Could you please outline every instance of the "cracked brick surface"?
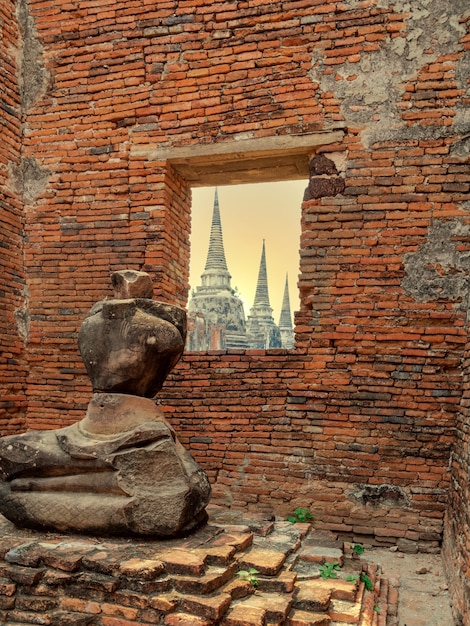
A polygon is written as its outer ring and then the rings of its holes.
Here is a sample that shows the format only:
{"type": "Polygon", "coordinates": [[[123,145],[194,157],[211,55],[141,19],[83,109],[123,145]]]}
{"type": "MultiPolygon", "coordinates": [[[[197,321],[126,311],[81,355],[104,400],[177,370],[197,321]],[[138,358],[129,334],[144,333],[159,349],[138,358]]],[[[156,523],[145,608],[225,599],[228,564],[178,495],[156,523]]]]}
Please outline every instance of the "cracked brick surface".
{"type": "Polygon", "coordinates": [[[381,581],[378,568],[358,559],[350,559],[333,533],[315,531],[310,525],[268,519],[252,514],[234,514],[234,523],[229,525],[216,507],[210,507],[209,523],[189,537],[167,541],[143,541],[78,537],[18,530],[4,520],[0,521],[3,532],[0,542],[0,617],[3,622],[26,625],[32,623],[102,626],[118,626],[134,624],[160,624],[168,626],[295,626],[376,625],[379,605],[382,625],[387,616],[387,599],[391,594],[387,582],[381,581]],[[333,557],[344,565],[335,578],[321,578],[321,565],[330,562],[333,557]],[[367,590],[360,578],[362,572],[371,579],[373,590],[367,590]]]}

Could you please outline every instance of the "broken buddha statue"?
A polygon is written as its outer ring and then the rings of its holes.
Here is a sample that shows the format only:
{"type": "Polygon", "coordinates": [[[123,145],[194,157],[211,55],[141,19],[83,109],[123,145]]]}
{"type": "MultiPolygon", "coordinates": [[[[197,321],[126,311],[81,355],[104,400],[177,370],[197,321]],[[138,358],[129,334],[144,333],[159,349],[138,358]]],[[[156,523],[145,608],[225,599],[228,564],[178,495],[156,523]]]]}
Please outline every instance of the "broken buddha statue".
{"type": "Polygon", "coordinates": [[[114,297],[100,301],[93,306],[81,326],[77,342],[94,391],[84,419],[72,426],[50,431],[32,431],[0,439],[0,513],[19,526],[39,529],[112,535],[166,537],[178,536],[191,532],[207,519],[205,508],[210,496],[210,486],[206,475],[180,443],[153,399],[183,352],[186,333],[186,314],[181,308],[152,300],[153,291],[150,277],[144,272],[125,270],[112,273],[114,297]]]}

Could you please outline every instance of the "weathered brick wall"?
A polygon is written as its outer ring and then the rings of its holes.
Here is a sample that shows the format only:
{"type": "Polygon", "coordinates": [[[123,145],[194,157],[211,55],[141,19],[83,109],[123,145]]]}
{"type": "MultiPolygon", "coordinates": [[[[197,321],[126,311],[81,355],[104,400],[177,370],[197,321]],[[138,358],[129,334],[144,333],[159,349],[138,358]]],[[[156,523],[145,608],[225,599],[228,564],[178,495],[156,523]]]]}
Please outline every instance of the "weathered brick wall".
{"type": "MultiPolygon", "coordinates": [[[[176,174],[170,175],[166,166],[136,162],[124,175],[133,181],[128,196],[116,200],[118,206],[114,208],[115,190],[115,171],[106,173],[108,189],[104,192],[100,189],[99,162],[97,180],[86,183],[86,196],[81,182],[65,183],[69,190],[57,204],[34,207],[34,222],[29,225],[29,245],[25,256],[29,281],[31,330],[28,344],[30,369],[27,387],[29,396],[29,427],[34,428],[53,428],[62,423],[72,423],[83,417],[91,391],[77,347],[77,333],[81,323],[92,303],[111,295],[110,272],[127,267],[140,268],[155,277],[155,298],[182,305],[186,298],[187,271],[181,261],[189,256],[189,242],[182,240],[181,233],[188,231],[189,215],[188,188],[176,174]]],[[[64,179],[80,179],[80,174],[63,172],[64,179]]],[[[82,167],[79,160],[77,167],[66,162],[61,168],[74,170],[82,167]]]]}
{"type": "Polygon", "coordinates": [[[449,493],[449,506],[445,516],[443,554],[453,602],[453,610],[457,623],[465,624],[470,614],[470,590],[468,582],[470,566],[470,519],[468,503],[470,498],[469,467],[470,442],[469,435],[470,417],[469,413],[470,401],[470,345],[467,343],[463,368],[463,389],[461,407],[457,416],[456,433],[456,439],[451,458],[451,473],[452,487],[449,493]]]}
{"type": "Polygon", "coordinates": [[[26,225],[25,266],[29,288],[28,391],[30,428],[55,427],[81,418],[90,392],[76,346],[77,326],[92,302],[109,293],[109,272],[127,266],[149,271],[156,280],[156,297],[181,304],[186,302],[188,283],[190,189],[180,172],[158,156],[158,149],[235,143],[242,140],[315,134],[330,129],[343,129],[344,139],[318,151],[302,213],[300,311],[296,317],[297,348],[292,354],[253,352],[186,356],[165,387],[161,400],[184,442],[212,476],[216,501],[284,512],[298,504],[313,507],[319,524],[355,535],[373,534],[384,541],[438,542],[449,485],[448,465],[461,393],[459,368],[466,338],[465,309],[468,301],[470,230],[465,108],[468,104],[468,35],[460,1],[437,0],[432,7],[399,2],[329,3],[307,1],[207,3],[202,2],[80,2],[32,0],[22,6],[31,81],[25,96],[24,138],[26,225]]]}
{"type": "Polygon", "coordinates": [[[0,73],[2,82],[0,92],[0,313],[0,435],[24,428],[26,414],[24,384],[26,374],[23,350],[28,331],[26,315],[27,295],[25,289],[22,252],[23,248],[23,216],[20,189],[21,116],[18,59],[18,51],[20,47],[20,35],[15,14],[15,3],[7,0],[0,3],[0,73]]]}

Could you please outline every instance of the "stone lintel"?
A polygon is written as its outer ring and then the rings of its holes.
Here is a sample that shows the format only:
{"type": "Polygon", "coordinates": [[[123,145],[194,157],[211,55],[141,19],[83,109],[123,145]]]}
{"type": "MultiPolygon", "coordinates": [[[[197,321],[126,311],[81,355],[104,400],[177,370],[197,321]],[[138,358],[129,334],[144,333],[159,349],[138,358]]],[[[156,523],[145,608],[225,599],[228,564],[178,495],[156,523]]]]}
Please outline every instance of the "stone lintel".
{"type": "Polygon", "coordinates": [[[134,146],[131,151],[133,156],[144,156],[149,161],[170,163],[187,181],[192,187],[248,183],[253,182],[272,182],[286,180],[308,179],[310,160],[320,146],[341,142],[344,135],[344,130],[330,130],[304,135],[288,135],[246,139],[235,139],[219,143],[191,145],[171,148],[158,146],[153,144],[134,146]]]}

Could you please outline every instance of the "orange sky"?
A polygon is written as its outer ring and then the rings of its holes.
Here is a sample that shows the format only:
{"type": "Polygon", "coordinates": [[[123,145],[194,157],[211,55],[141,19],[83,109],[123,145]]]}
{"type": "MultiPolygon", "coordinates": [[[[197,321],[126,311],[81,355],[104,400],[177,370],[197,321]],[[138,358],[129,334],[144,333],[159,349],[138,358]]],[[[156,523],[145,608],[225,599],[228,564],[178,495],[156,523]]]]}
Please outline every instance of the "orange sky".
{"type": "MultiPolygon", "coordinates": [[[[219,203],[227,265],[232,277],[232,288],[236,287],[244,303],[246,316],[253,303],[258,275],[263,239],[265,239],[269,294],[274,320],[278,324],[282,301],[286,272],[288,273],[291,311],[298,309],[299,304],[297,284],[299,271],[300,222],[300,208],[307,181],[295,181],[218,187],[219,203]]],[[[207,256],[215,188],[193,188],[190,281],[192,289],[200,284],[200,276],[203,272],[207,256]]]]}

